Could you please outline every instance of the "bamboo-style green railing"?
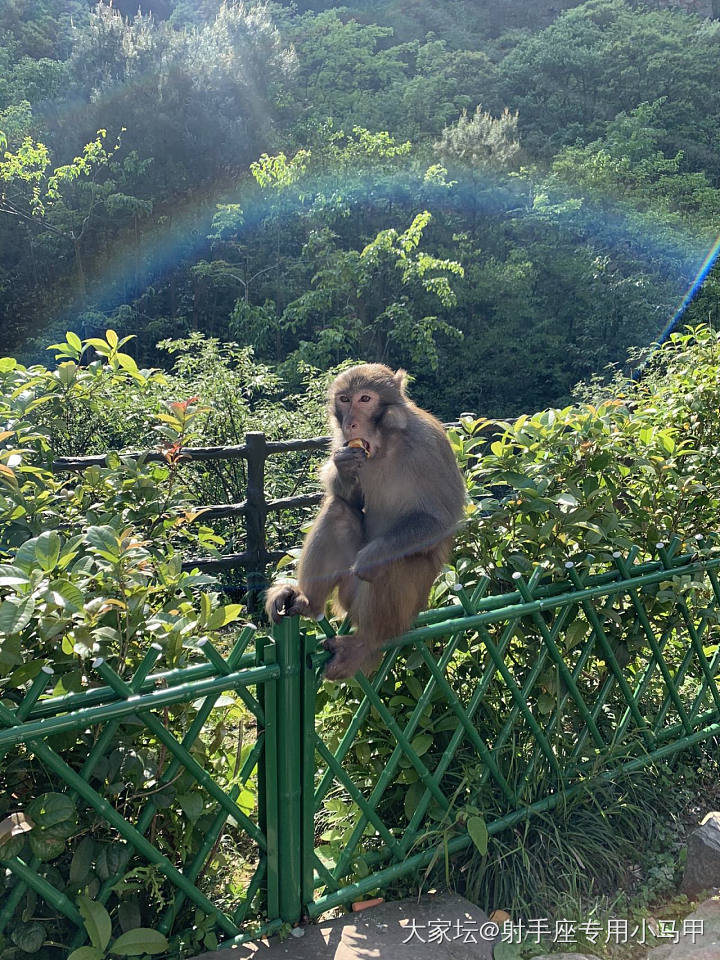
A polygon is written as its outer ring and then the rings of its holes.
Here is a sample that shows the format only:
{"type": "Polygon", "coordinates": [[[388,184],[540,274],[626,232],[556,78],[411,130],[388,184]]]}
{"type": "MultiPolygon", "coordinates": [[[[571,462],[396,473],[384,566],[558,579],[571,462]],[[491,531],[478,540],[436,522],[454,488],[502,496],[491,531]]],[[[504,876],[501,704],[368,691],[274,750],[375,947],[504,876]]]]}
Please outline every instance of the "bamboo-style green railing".
{"type": "MultiPolygon", "coordinates": [[[[374,677],[358,676],[342,695],[343,727],[326,737],[332,707],[322,705],[323,637],[333,635],[333,625],[289,619],[267,637],[248,625],[226,658],[207,643],[201,648],[205,661],[188,668],[152,674],[160,651],[152,646],[132,677],[123,679],[107,662],[93,664],[99,685],[81,696],[43,697],[51,674],[41,672],[15,709],[0,703],[0,755],[19,748],[33,753],[62,789],[95,814],[121,845],[120,867],[101,886],[96,898],[112,907],[113,888],[133,864],[151,864],[164,876],[171,902],[157,919],[158,930],[181,935],[196,908],[214,922],[219,937],[228,945],[382,890],[398,878],[421,871],[438,856],[438,837],[449,857],[473,843],[456,811],[470,803],[482,812],[490,836],[592,789],[598,782],[632,772],[720,734],[720,589],[718,552],[703,540],[686,547],[677,540],[658,546],[653,559],[637,564],[637,550],[615,555],[609,569],[590,577],[587,564],[567,564],[565,578],[546,583],[540,568],[527,579],[517,574],[514,592],[489,596],[489,581],[454,588],[450,602],[421,614],[414,630],[390,644],[374,677]],[[172,758],[161,777],[168,784],[183,770],[192,776],[215,814],[200,848],[184,863],[149,833],[157,809],[151,793],[133,823],[93,784],[93,771],[122,724],[130,719],[162,745],[172,758]],[[258,724],[256,742],[231,786],[221,786],[193,749],[221,693],[241,699],[258,724]],[[243,891],[230,896],[220,881],[198,883],[221,836],[244,834],[246,857],[253,864],[243,891]],[[76,770],[53,743],[56,734],[90,729],[96,730],[94,745],[76,770]],[[170,732],[162,717],[167,707],[192,701],[198,709],[182,739],[170,732]],[[339,801],[349,813],[341,845],[323,840],[330,805],[339,801]],[[257,801],[251,813],[237,805],[238,794],[257,771],[257,801]],[[408,789],[413,789],[413,804],[401,802],[408,789]]],[[[46,880],[36,860],[15,856],[2,861],[17,878],[0,909],[0,930],[11,922],[28,887],[77,927],[77,945],[86,935],[75,901],[46,880]]]]}

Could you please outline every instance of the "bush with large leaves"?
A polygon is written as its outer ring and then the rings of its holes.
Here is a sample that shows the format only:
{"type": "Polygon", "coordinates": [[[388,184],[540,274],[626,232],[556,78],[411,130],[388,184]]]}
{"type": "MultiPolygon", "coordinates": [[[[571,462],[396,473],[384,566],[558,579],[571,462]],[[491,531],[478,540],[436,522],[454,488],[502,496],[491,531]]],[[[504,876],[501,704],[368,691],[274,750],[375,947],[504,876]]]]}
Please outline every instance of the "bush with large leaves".
{"type": "MultiPolygon", "coordinates": [[[[83,343],[71,333],[56,349],[61,359],[56,368],[24,367],[11,358],[0,359],[0,695],[7,706],[17,707],[42,669],[52,676],[47,696],[81,693],[101,684],[92,661],[101,656],[120,676],[128,679],[152,643],[160,647],[159,668],[175,668],[202,658],[198,648],[207,639],[223,650],[232,639],[223,628],[240,617],[242,606],[224,603],[213,577],[182,570],[182,555],[219,542],[210,529],[197,523],[181,472],[180,447],[196,442],[195,421],[209,414],[196,398],[161,401],[171,385],[165,376],[138,369],[113,330],[83,343]],[[74,474],[52,472],[52,459],[58,448],[73,449],[77,435],[102,434],[115,415],[113,399],[130,409],[130,396],[137,410],[146,405],[142,430],[155,430],[164,460],[111,454],[105,464],[74,474]]],[[[0,769],[0,860],[20,855],[77,903],[90,935],[92,956],[155,952],[164,945],[143,927],[151,925],[164,898],[138,897],[144,883],[121,882],[107,909],[93,899],[103,881],[127,869],[110,826],[74,799],[61,781],[23,746],[7,751],[0,769]],[[119,922],[119,935],[110,944],[111,920],[119,922]]],[[[168,762],[165,749],[149,730],[131,719],[119,724],[106,754],[88,773],[92,787],[133,821],[149,790],[157,809],[154,829],[162,834],[161,847],[181,864],[197,850],[211,815],[187,772],[159,789],[168,762]]],[[[252,746],[236,734],[249,720],[242,704],[227,696],[208,721],[205,740],[196,746],[217,769],[218,782],[227,786],[252,746]],[[232,731],[237,763],[226,763],[227,732],[232,731]]],[[[2,956],[37,952],[45,941],[66,942],[70,934],[50,909],[29,892],[25,912],[33,921],[16,926],[2,956]]],[[[83,768],[97,731],[90,728],[54,737],[53,746],[75,770],[83,768]]],[[[197,709],[191,702],[165,709],[164,724],[181,738],[197,709]]],[[[253,778],[238,800],[249,813],[255,804],[253,778]]],[[[8,893],[16,878],[2,874],[0,896],[8,893]]]]}

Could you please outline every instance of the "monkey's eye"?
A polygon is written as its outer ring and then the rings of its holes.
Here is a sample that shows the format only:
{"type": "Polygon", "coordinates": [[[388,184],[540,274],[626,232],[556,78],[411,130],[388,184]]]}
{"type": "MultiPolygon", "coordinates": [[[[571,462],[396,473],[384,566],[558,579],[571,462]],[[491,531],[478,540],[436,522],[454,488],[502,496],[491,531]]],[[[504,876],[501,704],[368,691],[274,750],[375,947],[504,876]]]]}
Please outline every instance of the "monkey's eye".
{"type": "Polygon", "coordinates": [[[368,395],[362,395],[360,398],[360,402],[370,402],[372,398],[368,395]]]}
{"type": "Polygon", "coordinates": [[[340,402],[344,403],[348,403],[350,402],[350,398],[346,395],[342,395],[338,398],[340,402]]]}

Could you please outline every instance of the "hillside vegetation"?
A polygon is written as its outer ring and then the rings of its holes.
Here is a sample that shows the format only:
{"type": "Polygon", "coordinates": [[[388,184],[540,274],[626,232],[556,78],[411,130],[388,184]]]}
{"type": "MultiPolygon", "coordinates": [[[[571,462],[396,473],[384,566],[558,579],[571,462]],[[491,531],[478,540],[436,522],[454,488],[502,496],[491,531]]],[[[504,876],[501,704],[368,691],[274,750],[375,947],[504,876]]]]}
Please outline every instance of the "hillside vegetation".
{"type": "MultiPolygon", "coordinates": [[[[415,396],[447,419],[465,410],[500,417],[567,401],[574,384],[657,338],[677,308],[718,232],[720,209],[720,91],[716,79],[720,24],[713,4],[594,0],[581,4],[417,0],[412,3],[222,3],[218,0],[153,0],[139,14],[130,0],[110,6],[78,0],[5,0],[0,31],[0,127],[7,145],[0,157],[0,324],[4,341],[25,361],[39,360],[47,343],[73,328],[83,337],[101,336],[108,327],[137,338],[127,347],[139,366],[169,364],[156,343],[200,332],[247,347],[293,391],[308,372],[351,358],[406,365],[416,377],[415,396]]],[[[715,268],[687,315],[689,321],[718,321],[718,274],[715,268]]]]}

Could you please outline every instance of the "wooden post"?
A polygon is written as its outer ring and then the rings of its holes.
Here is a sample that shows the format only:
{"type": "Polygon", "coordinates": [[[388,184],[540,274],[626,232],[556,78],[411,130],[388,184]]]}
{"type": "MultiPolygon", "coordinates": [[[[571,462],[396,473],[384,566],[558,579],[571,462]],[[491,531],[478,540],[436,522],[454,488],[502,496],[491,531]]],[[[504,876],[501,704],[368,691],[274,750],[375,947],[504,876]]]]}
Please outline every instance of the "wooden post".
{"type": "Polygon", "coordinates": [[[265,472],[265,463],[267,456],[267,446],[265,434],[261,432],[246,433],[247,459],[248,468],[246,501],[247,509],[245,520],[246,528],[246,548],[248,556],[247,571],[247,604],[248,612],[254,612],[259,606],[259,595],[266,587],[266,527],[267,505],[264,488],[265,472]]]}

